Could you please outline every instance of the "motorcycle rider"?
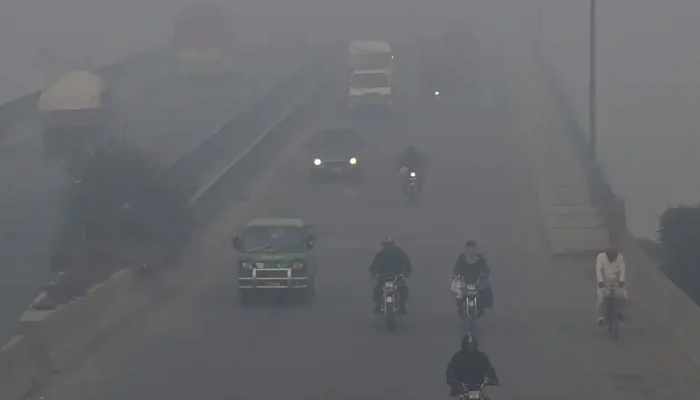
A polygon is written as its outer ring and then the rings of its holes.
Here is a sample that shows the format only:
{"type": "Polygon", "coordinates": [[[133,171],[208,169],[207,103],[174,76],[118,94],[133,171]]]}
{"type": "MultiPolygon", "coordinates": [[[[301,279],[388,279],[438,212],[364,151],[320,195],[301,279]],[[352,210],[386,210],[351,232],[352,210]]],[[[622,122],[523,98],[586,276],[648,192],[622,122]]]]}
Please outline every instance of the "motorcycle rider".
{"type": "MultiPolygon", "coordinates": [[[[378,278],[373,290],[373,299],[375,303],[373,312],[378,313],[381,309],[382,294],[383,284],[389,279],[402,274],[406,279],[410,276],[412,268],[410,260],[406,253],[396,245],[390,235],[387,235],[382,238],[382,248],[376,255],[369,269],[372,276],[378,278]]],[[[397,283],[400,297],[401,299],[399,312],[406,315],[406,303],[408,299],[408,288],[404,280],[400,279],[397,283]]]]}
{"type": "MultiPolygon", "coordinates": [[[[487,355],[478,349],[478,341],[471,333],[467,333],[461,340],[461,349],[453,355],[447,366],[446,373],[446,380],[451,389],[449,396],[457,399],[463,390],[459,382],[469,385],[482,385],[488,378],[488,383],[494,385],[498,385],[498,380],[496,372],[487,355]]],[[[484,399],[488,400],[488,397],[484,394],[484,399]]]]}
{"type": "MultiPolygon", "coordinates": [[[[492,303],[492,294],[490,286],[488,284],[488,277],[490,273],[490,269],[484,256],[479,252],[477,242],[473,240],[468,240],[465,244],[464,249],[459,255],[454,265],[453,273],[455,277],[460,277],[464,280],[465,284],[476,284],[479,279],[482,286],[479,296],[481,301],[477,301],[478,316],[483,316],[485,307],[492,303]]],[[[458,311],[461,316],[463,303],[461,298],[457,298],[458,311]]]]}
{"type": "Polygon", "coordinates": [[[408,194],[407,174],[410,172],[416,172],[418,175],[417,187],[419,193],[421,193],[423,184],[425,169],[427,162],[427,157],[413,145],[407,145],[402,151],[399,158],[399,162],[400,174],[402,186],[402,190],[404,194],[408,194]]]}
{"type": "Polygon", "coordinates": [[[605,251],[597,256],[596,263],[597,290],[598,298],[597,305],[598,325],[605,325],[605,312],[603,308],[604,300],[608,290],[605,286],[607,284],[617,284],[616,295],[618,318],[623,319],[622,311],[628,298],[626,283],[626,265],[623,256],[615,246],[609,246],[605,251]]]}

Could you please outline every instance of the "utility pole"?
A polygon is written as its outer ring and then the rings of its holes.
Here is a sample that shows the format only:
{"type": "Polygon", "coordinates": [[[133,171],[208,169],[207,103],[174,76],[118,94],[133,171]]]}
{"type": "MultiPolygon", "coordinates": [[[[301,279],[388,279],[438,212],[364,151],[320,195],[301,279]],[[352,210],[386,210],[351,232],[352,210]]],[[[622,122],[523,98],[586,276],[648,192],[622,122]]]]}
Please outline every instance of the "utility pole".
{"type": "Polygon", "coordinates": [[[596,113],[596,0],[590,0],[590,52],[589,56],[590,62],[589,70],[590,74],[589,83],[589,131],[590,135],[589,142],[592,158],[595,160],[597,156],[597,136],[596,113]]]}
{"type": "Polygon", "coordinates": [[[537,0],[537,18],[536,25],[537,23],[536,30],[537,28],[535,42],[538,48],[537,51],[541,50],[542,38],[542,15],[543,11],[542,6],[542,0],[537,0]]]}

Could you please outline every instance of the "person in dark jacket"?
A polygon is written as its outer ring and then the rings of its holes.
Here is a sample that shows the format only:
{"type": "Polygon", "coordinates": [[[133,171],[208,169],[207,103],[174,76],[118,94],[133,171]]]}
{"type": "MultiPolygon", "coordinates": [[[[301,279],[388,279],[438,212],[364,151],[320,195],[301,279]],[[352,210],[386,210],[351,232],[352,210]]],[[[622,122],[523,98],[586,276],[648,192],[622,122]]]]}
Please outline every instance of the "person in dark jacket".
{"type": "Polygon", "coordinates": [[[461,340],[461,350],[454,354],[448,364],[446,371],[446,376],[447,384],[451,387],[450,397],[457,398],[463,391],[460,383],[471,385],[480,385],[487,382],[493,385],[498,385],[498,380],[496,372],[487,355],[478,349],[478,341],[471,333],[467,333],[461,340]]]}
{"type": "MultiPolygon", "coordinates": [[[[492,305],[492,295],[491,290],[488,284],[488,278],[490,271],[485,257],[479,252],[477,242],[470,240],[465,243],[464,251],[460,253],[454,265],[453,274],[462,278],[466,284],[474,284],[481,278],[480,282],[483,286],[480,295],[480,301],[477,302],[479,316],[483,316],[485,307],[492,305]]],[[[463,303],[458,297],[457,304],[461,315],[463,303]]]]}
{"type": "Polygon", "coordinates": [[[422,190],[425,171],[427,164],[427,157],[413,145],[410,145],[405,147],[399,157],[399,169],[403,194],[407,194],[408,190],[407,179],[409,172],[416,172],[418,175],[417,185],[419,194],[422,190]]]}
{"type": "MultiPolygon", "coordinates": [[[[382,248],[376,255],[369,269],[371,275],[378,278],[375,286],[373,290],[373,299],[375,303],[373,312],[378,313],[381,308],[382,292],[383,284],[389,279],[402,274],[406,279],[410,276],[412,268],[410,260],[406,253],[394,243],[390,235],[386,235],[382,240],[382,248]]],[[[399,294],[401,301],[399,312],[402,314],[406,314],[406,303],[408,299],[408,289],[404,280],[399,280],[398,284],[399,294]]]]}

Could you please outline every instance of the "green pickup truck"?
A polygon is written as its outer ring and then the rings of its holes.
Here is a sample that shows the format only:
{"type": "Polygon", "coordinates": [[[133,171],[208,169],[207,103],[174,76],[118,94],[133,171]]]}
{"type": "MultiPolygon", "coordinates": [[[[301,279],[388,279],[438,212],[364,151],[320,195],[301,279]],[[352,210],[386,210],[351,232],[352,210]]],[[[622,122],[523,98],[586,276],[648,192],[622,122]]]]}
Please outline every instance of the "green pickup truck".
{"type": "Polygon", "coordinates": [[[312,226],[297,218],[263,218],[249,221],[244,230],[232,239],[232,244],[238,253],[237,267],[239,291],[242,304],[247,303],[253,293],[260,291],[286,291],[299,296],[304,303],[309,302],[314,293],[317,268],[316,258],[312,251],[315,244],[315,237],[312,226]]]}

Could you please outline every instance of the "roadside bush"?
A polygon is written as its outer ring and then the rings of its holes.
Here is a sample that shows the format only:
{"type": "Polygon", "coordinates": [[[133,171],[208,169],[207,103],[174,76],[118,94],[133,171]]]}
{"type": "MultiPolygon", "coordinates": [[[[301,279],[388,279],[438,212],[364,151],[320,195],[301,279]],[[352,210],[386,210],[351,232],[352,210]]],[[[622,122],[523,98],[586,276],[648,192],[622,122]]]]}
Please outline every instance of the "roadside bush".
{"type": "Polygon", "coordinates": [[[134,149],[122,147],[78,160],[71,160],[71,169],[80,179],[80,183],[72,184],[66,194],[66,198],[63,223],[56,238],[50,266],[57,277],[50,287],[56,292],[55,298],[72,298],[80,295],[88,287],[107,278],[117,270],[140,263],[146,263],[157,268],[173,260],[186,245],[194,226],[193,210],[188,203],[188,193],[175,182],[167,181],[164,169],[153,161],[148,155],[134,149]]]}
{"type": "Polygon", "coordinates": [[[660,253],[662,268],[669,278],[690,297],[696,302],[700,304],[700,206],[682,206],[666,209],[660,220],[660,253]]]}

